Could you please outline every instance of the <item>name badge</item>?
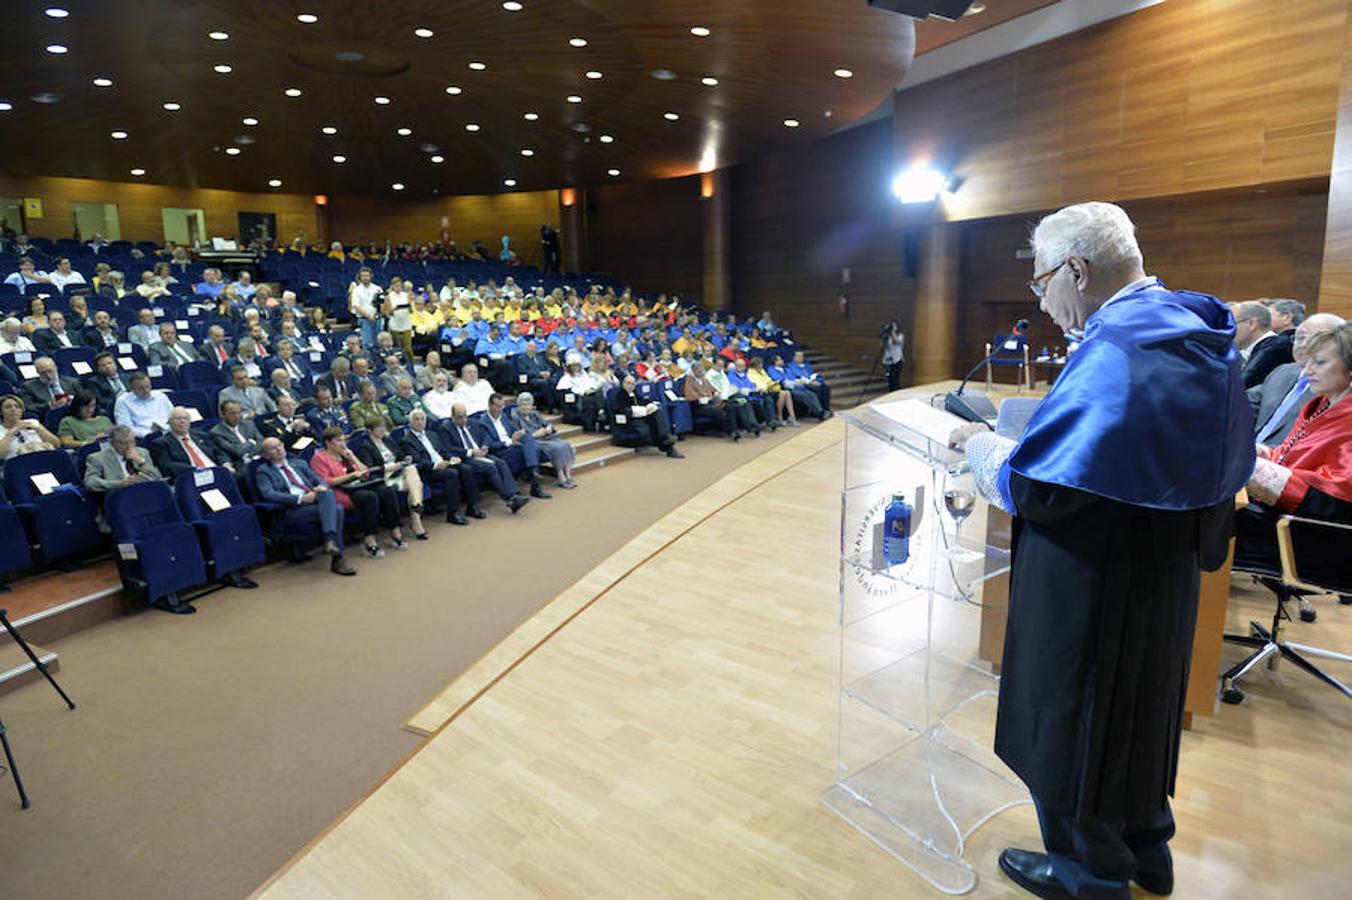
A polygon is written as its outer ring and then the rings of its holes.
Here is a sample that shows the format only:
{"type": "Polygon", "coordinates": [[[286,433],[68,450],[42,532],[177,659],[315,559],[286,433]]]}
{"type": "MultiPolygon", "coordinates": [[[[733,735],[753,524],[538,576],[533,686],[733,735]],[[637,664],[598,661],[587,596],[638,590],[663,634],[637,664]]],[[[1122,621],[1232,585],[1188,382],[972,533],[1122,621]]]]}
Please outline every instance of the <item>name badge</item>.
{"type": "Polygon", "coordinates": [[[529,379],[527,374],[519,374],[518,378],[519,384],[528,384],[529,379]]]}
{"type": "Polygon", "coordinates": [[[195,470],[193,475],[194,479],[194,485],[199,488],[213,484],[215,479],[214,472],[208,468],[203,470],[195,470]]]}
{"type": "Polygon", "coordinates": [[[176,329],[185,331],[189,329],[190,325],[188,321],[184,320],[176,320],[175,325],[176,329]]]}
{"type": "Polygon", "coordinates": [[[147,373],[152,378],[157,378],[163,376],[163,367],[160,365],[149,365],[147,368],[147,373]]]}
{"type": "Polygon", "coordinates": [[[117,344],[118,354],[133,354],[133,344],[128,342],[121,342],[117,344]]]}

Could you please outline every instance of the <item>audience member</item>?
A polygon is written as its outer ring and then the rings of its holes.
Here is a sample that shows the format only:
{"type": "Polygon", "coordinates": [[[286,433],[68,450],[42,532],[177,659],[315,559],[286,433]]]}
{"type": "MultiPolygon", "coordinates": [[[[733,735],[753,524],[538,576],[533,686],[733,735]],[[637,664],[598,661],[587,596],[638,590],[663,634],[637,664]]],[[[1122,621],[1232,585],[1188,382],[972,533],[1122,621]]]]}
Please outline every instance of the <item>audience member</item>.
{"type": "Polygon", "coordinates": [[[586,431],[599,431],[600,413],[604,404],[603,381],[592,372],[583,370],[581,360],[570,356],[565,365],[565,372],[559,379],[555,388],[563,413],[564,421],[581,424],[586,431]]]}
{"type": "Polygon", "coordinates": [[[217,408],[223,407],[227,401],[234,402],[240,407],[240,412],[244,419],[251,420],[257,416],[277,411],[275,405],[271,397],[261,388],[252,384],[244,366],[236,366],[230,370],[230,385],[220,390],[217,396],[217,408]]]}
{"type": "Polygon", "coordinates": [[[213,362],[220,368],[234,358],[235,350],[233,345],[226,337],[226,333],[222,325],[216,324],[208,327],[207,341],[202,350],[202,357],[213,362]]]}
{"type": "Polygon", "coordinates": [[[185,472],[221,466],[234,470],[234,465],[229,455],[219,448],[208,433],[192,428],[192,412],[184,407],[172,407],[168,420],[168,431],[150,444],[151,454],[160,470],[172,481],[185,472]]]}
{"type": "Polygon", "coordinates": [[[164,394],[152,389],[151,380],[146,373],[138,371],[129,376],[130,391],[120,394],[114,405],[114,420],[117,424],[129,426],[138,439],[167,428],[169,415],[173,405],[164,394]]]}
{"type": "Polygon", "coordinates": [[[0,325],[0,355],[23,352],[36,352],[36,348],[31,339],[24,333],[21,321],[17,318],[11,316],[5,318],[0,325]]]}
{"type": "Polygon", "coordinates": [[[265,438],[271,437],[281,440],[288,452],[296,452],[304,450],[314,444],[316,432],[310,422],[297,412],[298,403],[291,395],[281,395],[276,400],[277,411],[259,418],[254,423],[265,438]]]}
{"type": "Polygon", "coordinates": [[[754,356],[746,365],[746,373],[761,394],[774,402],[775,406],[774,413],[777,417],[778,425],[797,427],[798,424],[791,393],[782,389],[781,385],[766,372],[763,359],[754,356]]]}
{"type": "Polygon", "coordinates": [[[0,397],[0,460],[8,460],[25,453],[47,450],[54,450],[60,448],[60,440],[48,430],[37,419],[25,418],[25,407],[21,398],[12,394],[0,397]]]}
{"type": "Polygon", "coordinates": [[[637,381],[633,375],[626,375],[619,388],[612,393],[607,403],[611,422],[617,427],[626,426],[637,431],[645,442],[662,450],[669,458],[678,459],[685,457],[676,449],[676,439],[671,429],[670,422],[666,412],[659,403],[642,401],[636,394],[637,381]]]}
{"type": "Polygon", "coordinates": [[[36,269],[33,259],[25,256],[18,259],[18,269],[4,278],[4,283],[23,289],[32,284],[51,283],[51,278],[45,271],[36,269]]]}
{"type": "Polygon", "coordinates": [[[143,450],[137,446],[131,429],[125,426],[114,426],[110,433],[107,445],[87,457],[83,484],[88,491],[101,495],[134,484],[150,481],[163,480],[161,474],[143,450]]]}
{"type": "Polygon", "coordinates": [[[355,571],[345,560],[343,551],[344,511],[335,494],[301,459],[287,456],[285,448],[280,441],[270,438],[263,441],[262,452],[266,462],[256,469],[256,481],[262,501],[282,505],[286,521],[297,523],[317,523],[325,542],[325,551],[331,558],[330,570],[336,574],[347,576],[356,575],[355,571]]]}
{"type": "Polygon", "coordinates": [[[1271,327],[1275,334],[1289,334],[1294,336],[1294,331],[1306,318],[1306,305],[1291,299],[1276,299],[1271,302],[1270,306],[1271,320],[1271,327]]]}
{"type": "Polygon", "coordinates": [[[316,392],[322,387],[327,388],[337,403],[342,404],[358,396],[359,386],[359,380],[351,374],[349,361],[341,355],[333,359],[330,370],[327,374],[318,377],[315,382],[316,392]]]}
{"type": "Polygon", "coordinates": [[[442,497],[445,506],[447,523],[464,526],[468,524],[468,518],[459,510],[463,498],[468,516],[481,519],[486,517],[478,505],[480,496],[477,477],[464,463],[463,457],[457,454],[443,434],[428,428],[427,413],[421,409],[414,409],[411,413],[403,444],[405,454],[417,467],[424,482],[442,497]]]}
{"type": "Polygon", "coordinates": [[[334,401],[332,392],[326,385],[318,385],[315,392],[315,404],[306,411],[306,416],[310,421],[316,435],[331,427],[338,427],[345,431],[350,432],[353,428],[344,410],[334,401]]]}
{"type": "Polygon", "coordinates": [[[74,394],[68,406],[68,413],[58,424],[57,435],[63,448],[76,449],[105,438],[113,428],[113,422],[106,416],[98,414],[96,397],[92,392],[82,389],[74,394]]]}
{"type": "Polygon", "coordinates": [[[98,350],[106,350],[114,347],[123,340],[120,331],[114,324],[109,313],[104,310],[99,310],[94,313],[91,325],[84,330],[83,339],[85,344],[98,350]]]}
{"type": "Polygon", "coordinates": [[[178,367],[184,363],[197,361],[200,357],[191,339],[178,337],[175,323],[166,321],[158,325],[159,340],[148,347],[147,352],[149,365],[157,365],[177,371],[178,367]]]}
{"type": "Polygon", "coordinates": [[[153,310],[149,308],[143,308],[137,311],[137,323],[127,328],[127,340],[147,350],[154,343],[159,340],[159,333],[156,324],[153,310]]]}
{"type": "Polygon", "coordinates": [[[697,361],[692,366],[691,372],[685,379],[682,387],[685,400],[691,404],[692,417],[695,424],[706,423],[725,434],[733,441],[738,441],[741,437],[738,421],[719,392],[705,376],[704,364],[697,361]]]}
{"type": "Polygon", "coordinates": [[[50,353],[60,349],[76,347],[80,343],[77,337],[68,330],[65,314],[59,311],[52,311],[48,316],[48,327],[34,332],[32,339],[34,345],[39,352],[50,353]]]}
{"type": "Polygon", "coordinates": [[[368,427],[368,437],[355,452],[358,458],[373,473],[383,474],[385,485],[394,493],[406,493],[410,512],[410,526],[416,539],[427,540],[429,536],[422,523],[424,492],[421,476],[411,456],[389,438],[389,431],[384,421],[374,421],[368,427]]]}
{"type": "Polygon", "coordinates": [[[530,498],[520,494],[513,475],[507,462],[490,454],[475,437],[469,423],[465,405],[458,401],[453,404],[450,422],[445,428],[451,452],[464,460],[463,464],[467,469],[497,492],[513,515],[529,502],[530,498]]]}
{"type": "Polygon", "coordinates": [[[39,417],[44,417],[49,410],[66,406],[80,386],[76,379],[59,375],[56,364],[50,357],[43,356],[37,358],[33,364],[36,371],[36,376],[25,380],[20,387],[20,394],[24,401],[26,408],[39,417]]]}
{"type": "Polygon", "coordinates": [[[478,368],[474,363],[468,363],[461,368],[461,380],[452,392],[456,402],[463,403],[469,415],[473,415],[487,410],[489,399],[494,393],[493,387],[488,381],[480,379],[478,368]]]}
{"type": "Polygon", "coordinates": [[[49,274],[50,283],[61,289],[64,294],[67,285],[83,285],[87,283],[85,277],[80,272],[73,270],[71,260],[67,257],[62,257],[57,260],[56,269],[49,274]]]}
{"type": "Polygon", "coordinates": [[[1341,317],[1327,313],[1318,313],[1304,320],[1294,329],[1292,350],[1295,361],[1276,367],[1261,384],[1248,390],[1248,397],[1255,410],[1255,439],[1258,444],[1273,447],[1279,446],[1289,433],[1298,413],[1313,396],[1308,387],[1309,380],[1302,372],[1307,361],[1306,344],[1310,336],[1321,331],[1333,329],[1345,323],[1341,317]]]}
{"type": "Polygon", "coordinates": [[[221,401],[220,408],[221,420],[207,432],[212,442],[221,453],[225,455],[236,471],[243,471],[245,465],[260,454],[263,436],[251,419],[243,417],[240,403],[231,399],[221,401]]]}
{"type": "Polygon", "coordinates": [[[385,404],[378,401],[376,386],[370,380],[362,383],[359,392],[359,399],[348,406],[347,412],[353,428],[358,429],[369,429],[373,423],[380,422],[388,426],[393,425],[389,409],[385,404]]]}
{"type": "Polygon", "coordinates": [[[547,500],[552,496],[544,491],[539,480],[538,468],[540,460],[540,450],[533,436],[523,428],[512,429],[504,413],[505,401],[502,395],[495,393],[490,396],[488,408],[483,416],[478,418],[476,436],[480,444],[488,449],[491,455],[506,460],[510,468],[524,470],[530,482],[530,496],[547,500]]]}
{"type": "Polygon", "coordinates": [[[84,379],[84,385],[95,397],[101,414],[111,417],[118,397],[130,389],[129,378],[121,373],[116,358],[112,353],[106,351],[96,354],[94,361],[94,371],[84,379]]]}
{"type": "Polygon", "coordinates": [[[347,511],[356,511],[360,525],[364,552],[370,558],[382,558],[386,555],[378,540],[378,529],[383,526],[392,532],[391,544],[395,549],[406,550],[408,545],[402,538],[396,495],[381,478],[372,478],[370,471],[347,446],[345,433],[339,428],[328,428],[322,435],[323,447],[312,456],[310,463],[312,470],[335,491],[339,504],[347,511]]]}
{"type": "Polygon", "coordinates": [[[542,454],[547,457],[554,469],[558,486],[567,489],[577,488],[577,484],[572,477],[572,467],[575,461],[575,451],[571,444],[558,436],[558,431],[552,423],[545,420],[536,409],[533,395],[529,391],[517,394],[516,405],[509,414],[509,426],[513,433],[520,432],[531,437],[542,454]]]}
{"type": "Polygon", "coordinates": [[[1292,361],[1292,336],[1275,334],[1272,330],[1271,313],[1267,306],[1257,301],[1248,301],[1238,304],[1235,317],[1236,324],[1235,343],[1243,359],[1243,381],[1246,389],[1259,385],[1278,366],[1292,361]]]}

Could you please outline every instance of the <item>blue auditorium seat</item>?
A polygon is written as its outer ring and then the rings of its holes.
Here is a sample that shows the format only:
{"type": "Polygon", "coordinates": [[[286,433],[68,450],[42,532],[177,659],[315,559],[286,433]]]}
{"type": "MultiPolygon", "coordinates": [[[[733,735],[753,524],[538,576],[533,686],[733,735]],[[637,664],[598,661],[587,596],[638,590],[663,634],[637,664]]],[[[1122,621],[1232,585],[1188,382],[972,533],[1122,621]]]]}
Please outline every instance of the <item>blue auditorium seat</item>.
{"type": "MultiPolygon", "coordinates": [[[[3,495],[0,495],[0,577],[29,569],[32,565],[32,556],[27,537],[18,512],[3,495]]],[[[1,581],[0,587],[5,587],[1,581]]]]}
{"type": "Polygon", "coordinates": [[[96,506],[79,487],[82,480],[69,454],[61,449],[24,454],[7,460],[4,465],[4,485],[6,493],[20,514],[31,543],[35,545],[42,564],[90,555],[104,549],[104,539],[96,523],[96,506]],[[48,474],[54,476],[59,486],[45,495],[32,478],[48,474]]]}
{"type": "Polygon", "coordinates": [[[266,546],[258,514],[244,499],[233,474],[222,466],[182,474],[175,482],[175,493],[179,508],[196,532],[214,580],[262,562],[266,557],[266,546]],[[213,511],[200,495],[211,488],[218,491],[231,503],[228,508],[213,511]]]}
{"type": "Polygon", "coordinates": [[[175,501],[173,492],[166,482],[151,480],[110,491],[104,502],[104,514],[113,532],[114,540],[121,546],[130,545],[135,551],[135,558],[129,560],[123,551],[120,567],[128,588],[144,592],[147,604],[152,604],[168,595],[206,582],[205,564],[194,528],[185,521],[175,501]]]}

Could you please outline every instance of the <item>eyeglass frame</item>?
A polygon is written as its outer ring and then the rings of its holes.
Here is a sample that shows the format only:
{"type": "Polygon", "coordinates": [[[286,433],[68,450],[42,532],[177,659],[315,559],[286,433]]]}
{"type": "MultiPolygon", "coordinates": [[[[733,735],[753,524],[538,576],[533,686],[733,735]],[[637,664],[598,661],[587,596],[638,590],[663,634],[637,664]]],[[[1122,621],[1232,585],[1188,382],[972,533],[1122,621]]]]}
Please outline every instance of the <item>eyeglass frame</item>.
{"type": "Polygon", "coordinates": [[[1031,293],[1040,300],[1046,297],[1046,286],[1043,282],[1048,281],[1069,261],[1068,257],[1055,267],[1039,275],[1035,275],[1033,279],[1026,283],[1031,293]]]}

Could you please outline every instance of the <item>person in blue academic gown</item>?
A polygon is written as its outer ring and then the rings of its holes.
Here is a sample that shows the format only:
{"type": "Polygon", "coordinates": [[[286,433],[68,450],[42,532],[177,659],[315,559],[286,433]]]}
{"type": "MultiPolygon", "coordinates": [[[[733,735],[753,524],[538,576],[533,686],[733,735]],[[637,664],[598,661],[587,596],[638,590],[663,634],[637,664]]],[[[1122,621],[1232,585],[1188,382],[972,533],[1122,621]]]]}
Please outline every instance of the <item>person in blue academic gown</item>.
{"type": "Polygon", "coordinates": [[[1030,287],[1054,322],[1084,340],[1016,443],[984,431],[965,442],[979,490],[1015,516],[1013,564],[995,743],[996,752],[1028,785],[1037,809],[1046,852],[1005,849],[999,865],[1014,882],[1041,898],[1130,898],[1130,881],[1153,893],[1169,893],[1174,879],[1168,845],[1175,828],[1168,802],[1177,772],[1180,732],[1202,568],[1215,569],[1224,562],[1233,519],[1233,499],[1253,470],[1252,413],[1243,388],[1232,313],[1214,296],[1170,289],[1145,273],[1131,220],[1115,205],[1087,202],[1044,217],[1034,232],[1035,275],[1030,287]]]}

